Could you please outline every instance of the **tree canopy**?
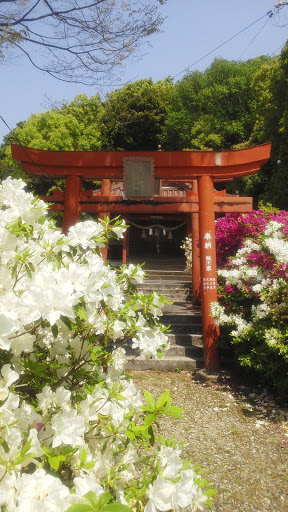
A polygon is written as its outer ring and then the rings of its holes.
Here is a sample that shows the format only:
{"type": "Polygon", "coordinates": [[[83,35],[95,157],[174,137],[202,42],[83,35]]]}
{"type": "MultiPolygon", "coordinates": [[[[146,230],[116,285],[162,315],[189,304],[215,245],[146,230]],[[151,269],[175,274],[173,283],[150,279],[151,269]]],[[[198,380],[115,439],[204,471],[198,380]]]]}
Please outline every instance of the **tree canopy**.
{"type": "Polygon", "coordinates": [[[102,149],[102,136],[103,126],[102,121],[104,109],[99,96],[93,96],[88,99],[85,94],[77,96],[71,103],[62,105],[62,108],[53,108],[43,113],[31,115],[26,122],[22,122],[6,137],[0,151],[0,163],[1,173],[3,178],[12,173],[14,177],[20,177],[31,183],[33,189],[39,194],[44,194],[51,185],[50,181],[43,182],[40,178],[34,177],[29,177],[19,169],[18,164],[12,159],[11,155],[10,144],[13,143],[23,146],[46,150],[73,151],[90,150],[96,151],[102,149]]]}
{"type": "Polygon", "coordinates": [[[104,103],[104,127],[103,141],[105,149],[116,150],[157,150],[160,143],[164,124],[171,104],[171,96],[173,92],[173,84],[171,79],[167,78],[166,80],[153,83],[152,79],[141,80],[126,85],[121,89],[111,92],[104,103]]]}
{"type": "Polygon", "coordinates": [[[163,146],[168,149],[185,149],[206,150],[213,149],[217,150],[230,149],[248,141],[255,122],[256,110],[256,94],[251,84],[256,71],[269,59],[262,57],[242,62],[229,61],[217,58],[203,74],[198,71],[188,74],[180,81],[175,86],[174,108],[172,108],[167,118],[163,135],[163,146]]]}
{"type": "Polygon", "coordinates": [[[157,31],[162,22],[159,12],[159,4],[163,4],[167,0],[131,0],[127,2],[115,0],[60,0],[0,0],[0,55],[2,59],[13,51],[24,56],[37,68],[60,80],[89,84],[94,84],[103,79],[107,80],[113,71],[118,66],[138,48],[146,37],[157,31]]]}
{"type": "Polygon", "coordinates": [[[0,166],[3,177],[12,171],[19,173],[16,163],[11,160],[9,144],[14,143],[42,149],[67,150],[157,150],[160,143],[162,150],[217,150],[236,149],[272,141],[271,160],[254,175],[225,184],[229,193],[238,190],[241,194],[255,197],[255,207],[260,199],[271,203],[276,207],[287,208],[288,166],[288,42],[278,57],[270,58],[263,56],[243,62],[231,62],[218,58],[203,72],[196,71],[188,74],[174,84],[171,78],[155,82],[150,79],[138,80],[108,94],[103,102],[98,95],[88,98],[82,94],[70,103],[55,107],[41,114],[34,114],[22,123],[8,136],[0,149],[0,166]]]}

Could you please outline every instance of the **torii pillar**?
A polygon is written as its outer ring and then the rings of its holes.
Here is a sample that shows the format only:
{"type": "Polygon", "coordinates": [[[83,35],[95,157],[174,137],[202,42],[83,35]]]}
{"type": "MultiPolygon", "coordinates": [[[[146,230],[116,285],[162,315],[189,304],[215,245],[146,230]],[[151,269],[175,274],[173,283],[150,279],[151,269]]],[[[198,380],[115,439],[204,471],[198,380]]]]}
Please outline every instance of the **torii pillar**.
{"type": "Polygon", "coordinates": [[[204,345],[204,364],[206,369],[214,369],[219,367],[219,363],[218,352],[215,341],[219,335],[219,327],[215,325],[215,321],[211,315],[210,302],[217,302],[217,281],[215,227],[214,200],[214,186],[213,181],[210,176],[203,176],[198,179],[199,211],[199,234],[200,256],[201,294],[202,325],[204,345]]]}

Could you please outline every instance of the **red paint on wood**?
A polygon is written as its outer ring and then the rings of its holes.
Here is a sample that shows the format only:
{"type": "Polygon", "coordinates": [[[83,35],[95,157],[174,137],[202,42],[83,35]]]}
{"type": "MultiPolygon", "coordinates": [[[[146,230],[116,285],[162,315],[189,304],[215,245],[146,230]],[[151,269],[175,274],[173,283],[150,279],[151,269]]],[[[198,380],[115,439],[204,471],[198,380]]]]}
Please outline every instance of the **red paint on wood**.
{"type": "Polygon", "coordinates": [[[270,157],[271,144],[264,144],[249,148],[219,152],[205,151],[170,152],[97,152],[93,151],[73,152],[51,151],[39,150],[11,145],[12,157],[19,162],[23,170],[32,174],[53,177],[58,176],[76,175],[84,178],[106,179],[123,179],[123,159],[134,157],[153,158],[155,169],[155,177],[161,179],[186,180],[208,174],[214,178],[223,180],[255,173],[270,157]]]}
{"type": "Polygon", "coordinates": [[[81,187],[81,179],[77,176],[69,176],[66,180],[65,192],[64,199],[64,211],[63,220],[62,231],[66,234],[68,230],[72,225],[76,224],[79,219],[79,202],[81,187]]]}
{"type": "Polygon", "coordinates": [[[129,255],[129,230],[128,227],[124,233],[123,237],[122,254],[122,264],[126,264],[128,255],[129,255]]]}
{"type": "MultiPolygon", "coordinates": [[[[193,213],[192,216],[192,301],[194,305],[198,305],[200,302],[200,260],[199,237],[199,213],[193,213]]],[[[192,191],[198,195],[198,187],[197,180],[193,180],[192,185],[192,191]]]]}
{"type": "Polygon", "coordinates": [[[205,368],[213,370],[219,368],[219,361],[217,347],[217,340],[219,336],[219,328],[211,316],[210,307],[210,303],[218,300],[217,293],[216,256],[215,230],[214,223],[215,218],[214,209],[214,192],[213,181],[210,176],[204,176],[198,179],[199,209],[199,226],[200,248],[201,295],[202,323],[204,350],[204,360],[205,368]]]}

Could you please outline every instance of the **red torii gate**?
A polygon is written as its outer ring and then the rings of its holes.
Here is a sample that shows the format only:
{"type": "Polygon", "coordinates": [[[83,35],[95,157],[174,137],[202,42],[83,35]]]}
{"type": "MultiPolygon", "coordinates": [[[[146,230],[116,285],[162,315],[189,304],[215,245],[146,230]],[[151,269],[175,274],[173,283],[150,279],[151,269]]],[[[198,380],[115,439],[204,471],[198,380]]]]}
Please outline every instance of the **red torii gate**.
{"type": "Polygon", "coordinates": [[[256,173],[259,169],[270,157],[271,143],[244,149],[217,152],[211,151],[157,152],[102,152],[86,151],[64,152],[39,150],[12,145],[12,157],[17,160],[23,170],[28,173],[49,178],[66,178],[65,192],[56,191],[52,196],[41,198],[54,203],[52,210],[63,211],[63,231],[67,232],[68,228],[77,222],[81,211],[95,212],[100,216],[116,213],[190,213],[192,221],[192,286],[194,299],[201,292],[202,325],[204,348],[204,363],[206,369],[215,369],[219,367],[218,353],[216,345],[220,330],[210,315],[210,303],[217,300],[216,252],[214,223],[215,213],[238,212],[248,212],[252,210],[252,198],[226,196],[224,192],[214,192],[214,182],[222,182],[256,173]],[[154,178],[161,180],[181,182],[192,182],[192,191],[186,191],[186,197],[162,197],[154,194],[154,178]],[[93,195],[93,191],[81,191],[82,179],[102,180],[101,195],[93,195]],[[111,181],[126,181],[126,199],[111,194],[111,181]],[[135,194],[129,190],[129,182],[138,173],[143,182],[134,184],[134,192],[143,187],[145,193],[135,194]],[[199,250],[195,241],[199,235],[199,250]],[[149,177],[150,187],[146,184],[149,177]]]}

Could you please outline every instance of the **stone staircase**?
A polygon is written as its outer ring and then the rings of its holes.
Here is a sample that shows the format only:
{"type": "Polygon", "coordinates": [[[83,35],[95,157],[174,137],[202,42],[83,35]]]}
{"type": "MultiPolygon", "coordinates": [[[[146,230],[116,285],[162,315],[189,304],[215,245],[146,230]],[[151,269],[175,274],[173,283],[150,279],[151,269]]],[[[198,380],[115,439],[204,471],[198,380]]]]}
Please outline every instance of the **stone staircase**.
{"type": "Polygon", "coordinates": [[[141,285],[137,285],[137,288],[144,293],[148,293],[154,290],[159,294],[163,295],[168,301],[173,301],[173,305],[165,305],[163,311],[163,315],[160,320],[165,325],[170,326],[170,331],[169,338],[170,346],[164,357],[160,359],[151,359],[147,360],[133,352],[130,346],[126,348],[127,356],[127,360],[126,370],[157,370],[168,371],[183,370],[192,371],[203,368],[203,345],[202,336],[201,313],[199,309],[191,310],[187,309],[187,305],[191,305],[191,274],[184,273],[184,264],[174,265],[159,261],[159,262],[152,261],[149,265],[143,267],[146,273],[146,279],[141,285]]]}

